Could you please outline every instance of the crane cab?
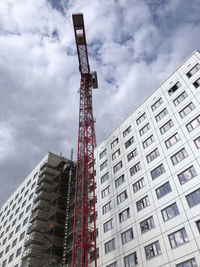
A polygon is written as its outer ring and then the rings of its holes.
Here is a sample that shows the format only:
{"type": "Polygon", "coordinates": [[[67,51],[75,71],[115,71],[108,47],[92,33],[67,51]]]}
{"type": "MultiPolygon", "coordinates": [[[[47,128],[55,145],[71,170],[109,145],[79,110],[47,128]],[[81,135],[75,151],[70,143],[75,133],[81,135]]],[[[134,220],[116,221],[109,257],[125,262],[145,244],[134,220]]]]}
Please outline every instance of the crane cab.
{"type": "Polygon", "coordinates": [[[98,84],[97,73],[96,71],[92,72],[91,73],[91,77],[93,89],[97,89],[98,88],[98,84]]]}

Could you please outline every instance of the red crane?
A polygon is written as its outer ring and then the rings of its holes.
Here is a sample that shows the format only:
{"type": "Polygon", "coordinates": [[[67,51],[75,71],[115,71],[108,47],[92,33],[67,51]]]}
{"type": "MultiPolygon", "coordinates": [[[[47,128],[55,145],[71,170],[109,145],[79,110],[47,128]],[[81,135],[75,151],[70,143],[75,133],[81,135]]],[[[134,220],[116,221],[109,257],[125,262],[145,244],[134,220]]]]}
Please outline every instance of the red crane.
{"type": "Polygon", "coordinates": [[[78,13],[72,15],[79,63],[79,70],[81,75],[80,90],[80,100],[79,121],[78,144],[77,165],[76,174],[75,197],[74,222],[73,237],[72,267],[88,267],[93,266],[97,267],[96,246],[96,234],[95,193],[94,170],[94,157],[95,135],[92,101],[92,88],[98,88],[97,77],[96,72],[90,72],[89,60],[88,59],[87,47],[84,24],[83,14],[78,13]]]}

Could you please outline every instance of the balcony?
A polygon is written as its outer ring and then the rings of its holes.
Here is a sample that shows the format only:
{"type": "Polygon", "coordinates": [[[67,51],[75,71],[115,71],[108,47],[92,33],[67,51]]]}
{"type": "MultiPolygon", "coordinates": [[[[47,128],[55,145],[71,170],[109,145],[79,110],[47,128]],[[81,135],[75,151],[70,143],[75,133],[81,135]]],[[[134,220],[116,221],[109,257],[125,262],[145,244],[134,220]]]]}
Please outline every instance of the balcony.
{"type": "Polygon", "coordinates": [[[28,246],[28,248],[24,250],[22,257],[23,259],[29,257],[41,257],[43,255],[43,251],[42,246],[41,246],[37,244],[31,244],[29,248],[28,246]]]}
{"type": "Polygon", "coordinates": [[[36,210],[40,209],[48,211],[49,209],[49,205],[48,201],[43,200],[39,200],[38,202],[33,205],[32,212],[36,211],[36,210]]]}
{"type": "Polygon", "coordinates": [[[54,177],[52,176],[57,176],[60,172],[52,168],[50,168],[46,166],[42,168],[41,168],[38,176],[39,178],[43,176],[44,175],[48,175],[54,177]]]}
{"type": "Polygon", "coordinates": [[[52,185],[43,181],[37,188],[36,186],[36,191],[35,191],[37,195],[40,191],[51,192],[52,190],[52,185]]]}
{"type": "Polygon", "coordinates": [[[42,232],[48,232],[49,230],[49,226],[48,222],[38,221],[36,221],[31,224],[29,226],[27,230],[27,234],[30,234],[35,231],[42,232]]]}
{"type": "Polygon", "coordinates": [[[27,236],[24,243],[25,247],[30,245],[33,244],[37,244],[41,245],[45,244],[45,240],[43,236],[44,235],[38,232],[34,232],[27,236]]]}
{"type": "Polygon", "coordinates": [[[32,212],[32,213],[30,217],[30,222],[32,222],[36,220],[47,221],[48,219],[48,214],[47,212],[40,210],[35,211],[37,212],[32,212]]]}
{"type": "Polygon", "coordinates": [[[57,195],[56,193],[48,193],[44,191],[42,191],[38,193],[34,199],[34,203],[35,203],[39,200],[44,200],[50,202],[48,201],[52,201],[56,199],[57,195]]]}
{"type": "Polygon", "coordinates": [[[42,176],[38,177],[37,183],[38,185],[42,183],[42,182],[46,182],[50,184],[52,184],[54,180],[52,176],[48,174],[43,174],[42,176]]]}

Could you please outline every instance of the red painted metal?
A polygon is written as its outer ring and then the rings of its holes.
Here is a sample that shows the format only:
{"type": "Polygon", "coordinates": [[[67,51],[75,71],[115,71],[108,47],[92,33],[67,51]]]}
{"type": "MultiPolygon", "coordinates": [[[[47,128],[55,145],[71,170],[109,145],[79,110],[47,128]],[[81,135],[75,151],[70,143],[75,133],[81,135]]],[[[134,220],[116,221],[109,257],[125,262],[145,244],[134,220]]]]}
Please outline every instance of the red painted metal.
{"type": "Polygon", "coordinates": [[[83,14],[73,14],[72,16],[73,20],[76,44],[77,48],[79,63],[79,69],[81,74],[80,93],[79,127],[78,140],[78,149],[77,160],[76,179],[75,198],[74,221],[73,242],[72,263],[72,267],[88,267],[93,266],[97,267],[96,246],[96,235],[95,200],[94,164],[94,156],[95,134],[92,103],[92,82],[88,58],[87,47],[84,24],[83,14]]]}

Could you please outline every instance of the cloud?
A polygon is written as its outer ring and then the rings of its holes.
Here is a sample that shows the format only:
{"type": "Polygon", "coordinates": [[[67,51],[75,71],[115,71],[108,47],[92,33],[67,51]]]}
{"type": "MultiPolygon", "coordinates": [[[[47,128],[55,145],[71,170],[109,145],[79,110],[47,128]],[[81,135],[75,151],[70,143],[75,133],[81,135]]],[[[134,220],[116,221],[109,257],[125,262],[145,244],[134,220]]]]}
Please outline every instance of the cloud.
{"type": "Polygon", "coordinates": [[[0,202],[0,206],[47,152],[51,151],[57,153],[63,152],[64,156],[69,156],[71,147],[77,148],[78,113],[79,99],[77,92],[80,85],[80,77],[71,16],[73,12],[82,11],[84,15],[91,70],[98,70],[99,89],[94,91],[94,116],[97,120],[96,129],[98,142],[103,139],[149,94],[195,49],[199,46],[200,40],[199,33],[200,25],[199,14],[200,8],[198,0],[187,1],[123,0],[84,0],[71,0],[67,1],[59,0],[1,0],[0,5],[0,79],[1,92],[0,103],[0,171],[1,169],[0,184],[2,192],[0,202]]]}

